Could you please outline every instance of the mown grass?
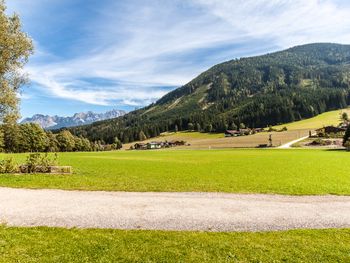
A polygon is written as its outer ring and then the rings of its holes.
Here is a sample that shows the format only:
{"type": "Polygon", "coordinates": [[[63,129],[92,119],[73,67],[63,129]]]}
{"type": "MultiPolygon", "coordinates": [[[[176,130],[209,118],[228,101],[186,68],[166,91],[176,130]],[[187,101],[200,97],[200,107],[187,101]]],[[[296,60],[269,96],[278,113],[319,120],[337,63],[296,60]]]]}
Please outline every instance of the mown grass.
{"type": "Polygon", "coordinates": [[[309,129],[316,129],[324,127],[322,126],[332,125],[336,126],[337,125],[341,122],[341,115],[343,112],[347,112],[350,116],[350,109],[345,109],[341,110],[338,110],[326,112],[315,117],[299,121],[281,125],[273,127],[279,129],[286,127],[290,130],[309,129]]]}
{"type": "MultiPolygon", "coordinates": [[[[59,155],[61,164],[73,166],[74,174],[61,176],[55,175],[0,175],[0,186],[8,187],[47,188],[86,190],[128,191],[181,191],[188,192],[195,191],[218,192],[290,194],[303,195],[328,194],[350,195],[350,153],[343,151],[317,150],[267,150],[241,149],[239,150],[194,150],[128,151],[93,153],[63,153],[59,155]]],[[[26,154],[14,155],[18,160],[24,161],[26,154]]]]}
{"type": "Polygon", "coordinates": [[[46,228],[12,228],[0,227],[0,262],[81,262],[213,262],[305,262],[350,262],[350,230],[310,230],[279,232],[255,233],[215,233],[181,232],[143,231],[93,230],[46,228]]]}

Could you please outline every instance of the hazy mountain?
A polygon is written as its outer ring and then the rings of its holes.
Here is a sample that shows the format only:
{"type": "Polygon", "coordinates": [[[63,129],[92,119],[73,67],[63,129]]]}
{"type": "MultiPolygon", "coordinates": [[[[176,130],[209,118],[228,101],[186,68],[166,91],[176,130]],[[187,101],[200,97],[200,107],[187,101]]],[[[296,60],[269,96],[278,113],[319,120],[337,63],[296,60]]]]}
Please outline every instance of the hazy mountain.
{"type": "Polygon", "coordinates": [[[187,84],[169,93],[155,103],[145,108],[132,112],[120,118],[108,120],[92,125],[70,129],[76,134],[86,136],[94,140],[101,139],[110,142],[117,136],[125,142],[137,140],[141,130],[149,137],[153,137],[164,131],[172,130],[176,127],[180,130],[184,130],[191,126],[201,130],[221,132],[226,129],[238,126],[242,123],[250,127],[261,127],[294,121],[315,116],[326,111],[343,108],[350,104],[350,45],[320,43],[294,47],[286,50],[260,56],[232,60],[215,66],[203,73],[187,84]]]}
{"type": "Polygon", "coordinates": [[[86,112],[77,113],[70,117],[51,116],[39,114],[34,115],[33,117],[22,120],[21,123],[37,123],[42,127],[46,129],[57,129],[65,127],[70,127],[74,126],[90,124],[94,122],[115,118],[122,116],[126,114],[126,112],[122,110],[114,110],[104,113],[95,113],[90,111],[86,112]]]}

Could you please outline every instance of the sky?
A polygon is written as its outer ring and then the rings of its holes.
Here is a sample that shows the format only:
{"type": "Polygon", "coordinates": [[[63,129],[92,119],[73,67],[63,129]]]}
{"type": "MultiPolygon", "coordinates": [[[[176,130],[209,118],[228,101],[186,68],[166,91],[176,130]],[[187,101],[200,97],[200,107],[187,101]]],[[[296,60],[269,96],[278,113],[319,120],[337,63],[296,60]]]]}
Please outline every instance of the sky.
{"type": "Polygon", "coordinates": [[[25,68],[30,80],[29,84],[24,87],[21,94],[21,113],[24,118],[38,113],[42,114],[68,116],[76,112],[87,111],[103,112],[112,109],[122,109],[128,111],[145,106],[155,101],[170,91],[185,84],[202,72],[214,65],[232,59],[263,54],[307,43],[326,42],[350,44],[350,1],[344,0],[127,0],[7,0],[7,14],[18,13],[22,20],[23,28],[33,40],[35,47],[35,53],[25,68]]]}

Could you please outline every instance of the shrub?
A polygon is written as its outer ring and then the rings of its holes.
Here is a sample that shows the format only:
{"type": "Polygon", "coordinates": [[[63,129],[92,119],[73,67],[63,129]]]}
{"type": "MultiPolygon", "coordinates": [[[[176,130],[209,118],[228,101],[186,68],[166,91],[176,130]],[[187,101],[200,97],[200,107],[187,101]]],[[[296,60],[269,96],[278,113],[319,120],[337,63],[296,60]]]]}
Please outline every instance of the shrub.
{"type": "Polygon", "coordinates": [[[11,173],[16,173],[20,170],[19,169],[18,165],[13,158],[8,158],[10,159],[0,160],[0,174],[11,173]]]}
{"type": "Polygon", "coordinates": [[[49,167],[52,166],[56,166],[57,164],[58,156],[56,152],[53,156],[54,157],[50,157],[48,154],[32,153],[27,157],[26,164],[21,166],[21,171],[27,173],[36,173],[34,172],[46,173],[50,171],[49,167]]]}

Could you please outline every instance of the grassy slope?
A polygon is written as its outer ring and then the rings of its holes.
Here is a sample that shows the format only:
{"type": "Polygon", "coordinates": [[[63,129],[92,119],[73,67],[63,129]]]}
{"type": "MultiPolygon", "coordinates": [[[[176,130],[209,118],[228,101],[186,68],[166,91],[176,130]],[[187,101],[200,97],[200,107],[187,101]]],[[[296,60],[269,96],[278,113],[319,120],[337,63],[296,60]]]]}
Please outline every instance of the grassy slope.
{"type": "Polygon", "coordinates": [[[347,112],[350,116],[350,109],[344,109],[342,110],[330,111],[319,115],[315,117],[312,118],[299,121],[278,126],[274,128],[280,129],[284,127],[286,127],[290,130],[307,129],[317,129],[327,125],[333,125],[335,126],[339,124],[342,111],[343,112],[347,112]]]}
{"type": "Polygon", "coordinates": [[[89,230],[80,230],[76,229],[68,230],[53,228],[10,228],[0,227],[0,262],[103,262],[249,262],[350,262],[350,230],[313,230],[263,233],[206,233],[146,231],[89,230]]]}
{"type": "MultiPolygon", "coordinates": [[[[349,153],[342,151],[312,150],[210,150],[195,151],[178,150],[174,151],[127,151],[96,153],[66,153],[60,155],[61,165],[72,165],[75,171],[74,175],[67,176],[39,175],[0,175],[0,186],[38,188],[50,188],[90,190],[127,191],[199,191],[222,192],[259,193],[299,194],[339,194],[350,195],[349,153]]],[[[15,155],[19,159],[24,160],[25,155],[15,155]]]]}

